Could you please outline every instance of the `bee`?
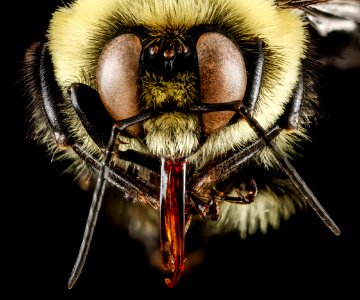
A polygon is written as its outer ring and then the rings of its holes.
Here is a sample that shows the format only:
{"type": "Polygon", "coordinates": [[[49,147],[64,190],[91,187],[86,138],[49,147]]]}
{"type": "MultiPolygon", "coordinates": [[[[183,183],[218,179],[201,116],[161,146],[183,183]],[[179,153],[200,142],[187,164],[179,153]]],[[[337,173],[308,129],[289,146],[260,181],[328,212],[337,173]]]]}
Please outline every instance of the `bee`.
{"type": "Polygon", "coordinates": [[[281,220],[287,218],[309,205],[334,235],[340,235],[340,230],[290,161],[298,156],[298,146],[311,138],[310,130],[321,117],[320,100],[316,93],[317,70],[320,64],[310,32],[310,26],[324,34],[321,17],[334,16],[354,24],[353,18],[345,18],[331,5],[360,7],[356,2],[320,1],[226,0],[102,0],[76,0],[56,10],[51,18],[45,40],[30,46],[25,55],[24,80],[31,99],[29,110],[30,138],[44,145],[55,161],[69,160],[73,163],[67,171],[75,176],[83,188],[92,191],[93,196],[80,249],[67,286],[72,289],[84,266],[103,200],[110,197],[118,200],[117,210],[110,213],[127,220],[132,235],[143,242],[150,254],[158,253],[166,276],[166,285],[171,288],[177,285],[186,266],[185,242],[187,233],[194,224],[200,224],[208,236],[236,230],[242,238],[257,231],[266,233],[269,227],[278,228],[281,220]]]}

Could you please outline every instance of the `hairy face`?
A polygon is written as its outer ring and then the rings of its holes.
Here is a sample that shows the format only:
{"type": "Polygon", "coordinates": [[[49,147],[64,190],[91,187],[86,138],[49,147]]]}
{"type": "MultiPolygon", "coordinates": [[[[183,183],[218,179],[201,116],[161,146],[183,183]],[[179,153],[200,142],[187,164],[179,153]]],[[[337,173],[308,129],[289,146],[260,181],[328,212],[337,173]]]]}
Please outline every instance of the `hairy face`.
{"type": "Polygon", "coordinates": [[[70,171],[93,179],[93,200],[80,252],[69,283],[69,288],[74,284],[83,266],[106,187],[109,182],[120,195],[119,199],[134,203],[128,207],[121,206],[121,210],[137,216],[136,230],[129,229],[136,237],[143,240],[152,250],[155,237],[160,239],[160,250],[164,267],[170,275],[166,282],[170,288],[176,285],[184,268],[184,239],[192,221],[210,216],[217,224],[207,226],[207,234],[237,229],[243,237],[258,230],[265,232],[269,226],[278,227],[281,218],[288,218],[297,208],[309,203],[334,233],[341,233],[286,158],[296,153],[294,145],[307,138],[308,129],[316,117],[312,72],[305,70],[305,63],[310,59],[309,38],[303,10],[298,8],[317,1],[227,0],[165,0],[161,1],[137,0],[78,0],[66,7],[60,8],[53,14],[48,31],[46,43],[28,53],[30,74],[36,78],[29,88],[34,91],[31,115],[34,138],[47,145],[48,149],[57,159],[69,158],[75,162],[70,171]],[[150,222],[160,230],[148,230],[150,222]],[[145,238],[143,232],[153,232],[145,238]],[[279,175],[278,168],[285,174],[279,175]]]}
{"type": "MultiPolygon", "coordinates": [[[[49,44],[55,68],[56,78],[65,91],[71,82],[78,81],[88,84],[95,89],[99,88],[96,82],[96,72],[102,51],[112,40],[126,32],[131,31],[138,34],[144,52],[163,49],[165,45],[177,51],[186,46],[192,51],[197,52],[196,43],[199,36],[206,31],[220,31],[226,42],[208,42],[218,48],[229,49],[229,45],[238,49],[242,56],[249,76],[253,76],[253,66],[256,59],[256,43],[260,38],[265,44],[266,58],[262,83],[258,100],[255,107],[254,116],[263,127],[269,128],[279,119],[293,92],[300,70],[300,64],[306,53],[306,33],[299,12],[289,9],[279,9],[270,1],[183,1],[179,2],[165,1],[123,1],[116,1],[77,1],[71,7],[60,9],[54,14],[49,31],[49,44]],[[71,36],[65,33],[71,31],[71,36]]],[[[167,114],[144,122],[141,129],[145,134],[144,144],[135,146],[139,150],[148,152],[157,156],[177,157],[188,156],[191,162],[200,166],[220,153],[243,146],[256,137],[245,122],[240,121],[230,126],[219,126],[219,130],[212,130],[205,142],[199,140],[202,120],[191,114],[182,114],[181,110],[199,102],[209,88],[213,86],[212,92],[223,85],[227,78],[238,76],[237,71],[230,67],[220,76],[208,76],[209,86],[200,90],[202,86],[198,70],[194,67],[181,70],[169,80],[151,68],[130,85],[136,89],[137,111],[143,111],[148,109],[159,110],[164,107],[177,108],[181,113],[167,114]]],[[[291,134],[283,134],[279,142],[283,148],[292,151],[291,143],[303,135],[305,130],[301,128],[291,134]]],[[[237,100],[237,95],[232,96],[227,90],[219,94],[218,102],[227,102],[237,100]]],[[[87,136],[80,128],[74,128],[74,133],[80,135],[85,141],[87,136]]],[[[271,160],[264,151],[262,161],[271,165],[271,160]]],[[[215,70],[227,62],[224,58],[221,64],[215,65],[215,70]]],[[[206,102],[211,92],[208,92],[203,101],[206,102]]],[[[130,86],[122,82],[123,89],[130,86]]],[[[130,102],[117,107],[130,106],[130,102]]],[[[123,95],[122,90],[117,90],[118,94],[123,95]]],[[[202,74],[212,72],[211,68],[202,74]]],[[[206,63],[209,68],[210,57],[206,63]]],[[[137,140],[130,145],[139,144],[137,140]]],[[[227,64],[233,64],[234,58],[227,64]]],[[[91,145],[91,140],[84,143],[91,145]]],[[[216,120],[213,115],[209,119],[216,120]]]]}

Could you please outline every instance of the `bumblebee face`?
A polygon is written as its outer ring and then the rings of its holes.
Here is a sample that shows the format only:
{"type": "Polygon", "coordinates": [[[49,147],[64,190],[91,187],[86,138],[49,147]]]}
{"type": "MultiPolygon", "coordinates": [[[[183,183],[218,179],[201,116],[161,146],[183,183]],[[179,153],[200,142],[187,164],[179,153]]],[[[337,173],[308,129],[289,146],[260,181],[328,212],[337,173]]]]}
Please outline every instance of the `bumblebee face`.
{"type": "MultiPolygon", "coordinates": [[[[136,140],[130,142],[130,146],[160,157],[190,157],[190,162],[200,165],[220,154],[243,145],[255,137],[248,125],[241,121],[231,126],[226,126],[231,118],[231,112],[205,113],[200,116],[185,113],[192,105],[200,103],[224,103],[242,99],[246,90],[249,94],[254,73],[258,40],[263,41],[266,61],[259,98],[254,109],[254,117],[267,129],[278,120],[290,98],[297,83],[306,49],[306,32],[298,11],[280,10],[269,1],[262,4],[248,1],[185,1],[181,3],[162,1],[149,2],[107,1],[100,5],[92,1],[78,1],[71,8],[61,9],[54,14],[49,31],[49,48],[54,66],[56,79],[66,97],[68,87],[72,82],[85,83],[99,92],[104,106],[114,120],[122,120],[146,111],[173,110],[175,113],[167,113],[132,127],[128,132],[143,139],[141,144],[136,140]],[[264,14],[272,20],[262,22],[264,14]],[[208,140],[203,145],[204,135],[208,140]]],[[[73,131],[94,149],[99,148],[86,138],[88,134],[75,127],[73,131]]]]}
{"type": "Polygon", "coordinates": [[[286,158],[295,152],[294,145],[307,137],[307,130],[316,116],[312,91],[313,79],[304,67],[309,53],[309,42],[304,13],[293,4],[263,0],[186,0],[182,1],[112,0],[78,0],[54,13],[49,28],[46,43],[31,52],[33,59],[29,65],[31,75],[37,78],[31,88],[35,90],[32,114],[34,138],[48,145],[50,151],[75,160],[74,174],[80,169],[97,180],[83,244],[69,286],[73,285],[82,268],[107,182],[118,189],[123,198],[160,212],[159,231],[163,264],[173,277],[166,282],[171,287],[176,284],[184,268],[184,237],[192,219],[209,215],[218,223],[210,226],[209,233],[237,228],[243,236],[260,228],[264,233],[269,226],[278,227],[280,219],[294,212],[296,204],[303,205],[306,200],[337,235],[339,231],[286,158]],[[296,188],[291,188],[286,181],[267,180],[269,170],[282,169],[296,188]],[[254,179],[260,167],[261,175],[254,179]],[[271,207],[269,215],[262,213],[271,207]]]}

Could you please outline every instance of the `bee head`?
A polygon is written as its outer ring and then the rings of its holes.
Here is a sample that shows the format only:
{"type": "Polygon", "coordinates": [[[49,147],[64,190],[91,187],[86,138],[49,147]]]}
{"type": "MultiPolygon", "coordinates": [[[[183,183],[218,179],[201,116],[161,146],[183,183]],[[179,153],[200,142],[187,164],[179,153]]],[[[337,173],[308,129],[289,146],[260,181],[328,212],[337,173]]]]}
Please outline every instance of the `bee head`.
{"type": "MultiPolygon", "coordinates": [[[[270,1],[185,1],[169,3],[161,1],[125,1],[105,1],[100,4],[89,1],[78,1],[72,6],[55,13],[48,31],[49,49],[53,64],[56,80],[65,95],[70,83],[77,82],[87,85],[99,93],[103,106],[113,122],[120,121],[145,113],[152,113],[153,117],[126,128],[133,140],[123,139],[130,149],[160,157],[189,157],[191,161],[200,166],[220,154],[245,145],[256,137],[248,125],[240,120],[233,119],[234,113],[228,110],[224,111],[194,113],[193,107],[199,105],[247,101],[254,79],[254,65],[258,52],[257,44],[259,40],[265,41],[265,65],[257,102],[254,106],[254,117],[268,130],[283,113],[298,80],[300,61],[304,52],[305,30],[297,15],[289,11],[280,9],[270,1]],[[289,31],[288,23],[292,24],[289,31]],[[288,45],[293,45],[290,51],[288,45]]],[[[102,145],[90,138],[89,129],[79,128],[80,122],[71,122],[71,130],[91,152],[100,153],[102,145]]],[[[70,104],[65,113],[69,119],[74,116],[73,108],[70,104]]],[[[89,121],[93,126],[105,122],[95,118],[89,121]]],[[[90,104],[84,100],[84,107],[90,104]]]]}
{"type": "Polygon", "coordinates": [[[177,158],[191,155],[199,146],[204,138],[219,130],[227,124],[233,116],[235,112],[214,112],[204,113],[200,115],[191,113],[191,108],[195,105],[221,103],[242,100],[246,91],[247,75],[244,59],[239,48],[228,38],[224,35],[216,32],[206,32],[199,35],[196,40],[188,36],[183,37],[143,39],[136,34],[126,33],[115,38],[106,45],[100,56],[97,71],[97,84],[100,97],[106,109],[115,121],[120,121],[149,111],[154,113],[154,117],[142,123],[135,124],[126,129],[134,137],[145,137],[146,143],[152,154],[161,157],[170,157],[177,158]]]}
{"type": "MultiPolygon", "coordinates": [[[[249,192],[244,198],[238,185],[243,179],[235,179],[227,185],[226,180],[246,171],[245,164],[250,162],[265,168],[280,166],[301,193],[324,221],[337,234],[341,233],[318,203],[286,158],[293,149],[292,144],[305,137],[313,115],[309,99],[303,100],[304,90],[303,62],[307,56],[308,34],[300,11],[293,9],[308,1],[239,0],[188,0],[178,1],[118,0],[78,0],[68,7],[60,9],[53,15],[48,33],[48,42],[35,55],[33,72],[38,78],[33,86],[40,91],[34,95],[36,110],[32,118],[36,124],[38,116],[45,116],[45,124],[37,124],[36,135],[55,149],[64,144],[70,159],[77,153],[76,164],[87,164],[97,179],[82,246],[69,283],[70,289],[82,270],[107,182],[113,184],[127,199],[160,210],[160,248],[165,269],[169,270],[172,277],[166,283],[171,287],[175,286],[184,268],[184,238],[194,213],[204,217],[209,214],[214,221],[219,217],[218,202],[225,201],[243,204],[251,203],[257,193],[256,184],[252,184],[249,192]],[[230,196],[234,191],[239,197],[230,196]]],[[[268,219],[263,213],[263,201],[258,205],[260,223],[266,225],[279,218],[280,213],[276,211],[268,219]]],[[[242,228],[235,219],[231,218],[231,226],[242,228]]],[[[221,221],[230,227],[227,216],[221,221]]],[[[283,215],[287,215],[289,210],[285,206],[283,215]]]]}

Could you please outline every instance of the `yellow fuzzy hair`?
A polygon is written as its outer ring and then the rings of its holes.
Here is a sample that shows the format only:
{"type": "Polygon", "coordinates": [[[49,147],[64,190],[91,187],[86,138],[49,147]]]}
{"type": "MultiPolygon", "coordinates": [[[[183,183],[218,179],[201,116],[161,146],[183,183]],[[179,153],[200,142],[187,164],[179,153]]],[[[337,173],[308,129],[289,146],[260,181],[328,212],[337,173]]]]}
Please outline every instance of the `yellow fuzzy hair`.
{"type": "MultiPolygon", "coordinates": [[[[50,49],[55,69],[55,75],[60,86],[65,87],[72,82],[79,81],[83,74],[94,72],[89,67],[89,50],[94,42],[93,38],[98,28],[99,24],[117,12],[128,22],[135,22],[140,25],[165,31],[169,28],[173,30],[186,28],[210,21],[217,10],[228,9],[231,13],[227,18],[238,20],[237,29],[242,35],[259,38],[265,41],[268,50],[274,52],[277,60],[267,64],[259,99],[254,116],[263,127],[267,128],[276,122],[277,118],[284,111],[284,105],[288,102],[299,74],[300,61],[305,56],[307,36],[301,16],[297,10],[280,9],[270,0],[185,0],[181,1],[115,0],[80,0],[68,7],[59,9],[54,13],[48,33],[50,49]]],[[[209,159],[232,148],[240,147],[256,137],[246,122],[239,122],[233,126],[225,128],[220,132],[211,136],[206,143],[190,160],[200,166],[209,159]]],[[[297,134],[283,134],[279,146],[288,152],[292,150],[290,142],[304,136],[304,131],[300,127],[297,134]]],[[[261,161],[267,164],[273,162],[264,151],[261,161]]],[[[80,129],[76,128],[74,134],[80,129]]]]}
{"type": "MultiPolygon", "coordinates": [[[[211,24],[217,20],[220,24],[231,24],[232,35],[244,37],[244,44],[238,45],[241,50],[251,40],[262,39],[265,43],[266,59],[259,99],[255,108],[254,117],[267,130],[278,121],[290,99],[301,71],[301,61],[306,55],[308,38],[301,12],[297,9],[281,8],[276,5],[273,0],[178,0],[79,0],[66,7],[60,8],[54,13],[48,32],[49,47],[54,67],[56,80],[65,93],[68,86],[74,82],[82,82],[97,90],[94,72],[100,52],[94,54],[95,45],[101,51],[105,44],[121,32],[111,20],[117,18],[126,26],[138,25],[147,28],[154,38],[164,36],[169,32],[179,36],[191,27],[203,24],[211,24]],[[97,39],[100,31],[107,38],[97,39]],[[105,33],[104,25],[108,26],[105,33]],[[222,19],[218,20],[220,13],[222,19]]],[[[166,114],[144,123],[144,127],[153,133],[147,136],[146,145],[135,139],[122,137],[124,143],[120,145],[122,151],[129,148],[159,156],[173,156],[177,153],[181,156],[193,153],[187,160],[198,169],[215,157],[232,149],[241,148],[257,137],[248,124],[244,121],[225,127],[210,136],[197,152],[192,153],[199,145],[198,122],[195,117],[179,113],[166,114]],[[165,135],[165,131],[169,131],[169,136],[177,136],[175,142],[165,135]]],[[[231,204],[226,204],[219,220],[209,232],[219,232],[225,228],[229,230],[236,228],[243,236],[260,228],[264,233],[269,225],[277,228],[280,217],[286,218],[294,212],[294,203],[290,196],[284,195],[280,197],[270,190],[265,190],[259,192],[259,197],[252,205],[247,207],[231,204]]],[[[156,78],[151,75],[142,78],[143,88],[140,92],[148,107],[155,107],[163,102],[169,92],[177,99],[185,98],[193,102],[192,74],[184,74],[182,78],[187,86],[187,93],[175,91],[180,83],[163,82],[160,89],[156,78]],[[158,87],[155,91],[153,85],[158,87]]],[[[67,112],[69,124],[73,135],[81,139],[86,150],[99,156],[101,153],[98,147],[90,138],[78,119],[74,110],[70,107],[67,112]]],[[[275,139],[278,146],[285,156],[292,154],[294,144],[306,137],[306,124],[293,131],[284,131],[275,139]]],[[[270,152],[265,150],[256,158],[258,163],[267,169],[276,165],[270,152]]]]}

